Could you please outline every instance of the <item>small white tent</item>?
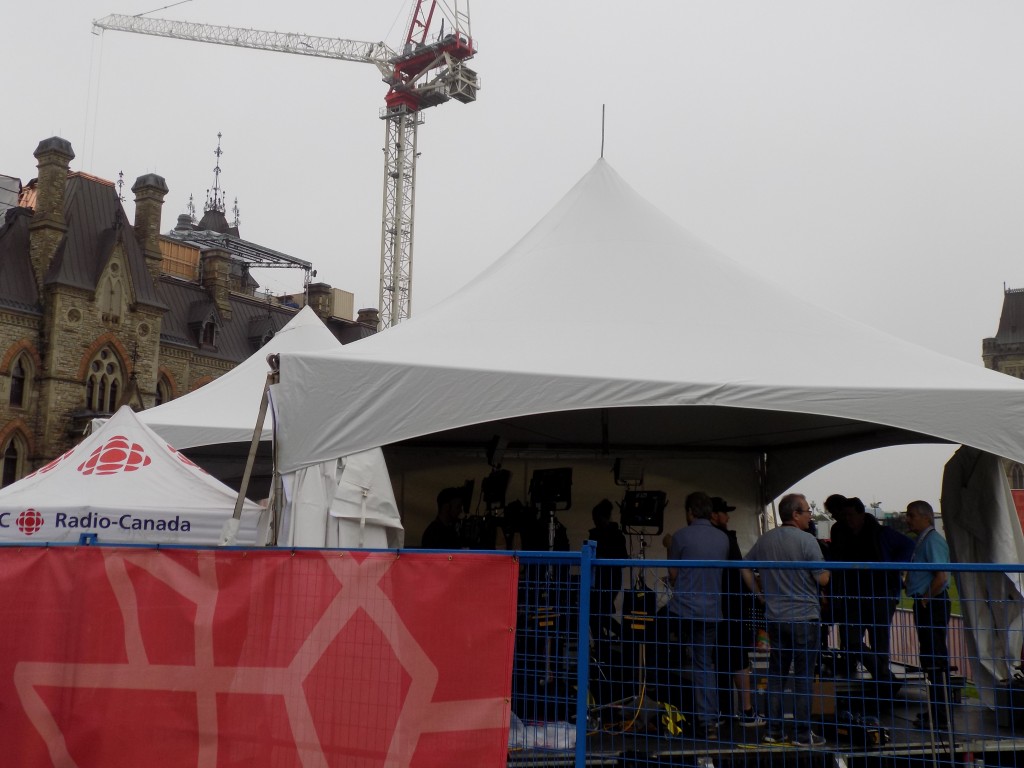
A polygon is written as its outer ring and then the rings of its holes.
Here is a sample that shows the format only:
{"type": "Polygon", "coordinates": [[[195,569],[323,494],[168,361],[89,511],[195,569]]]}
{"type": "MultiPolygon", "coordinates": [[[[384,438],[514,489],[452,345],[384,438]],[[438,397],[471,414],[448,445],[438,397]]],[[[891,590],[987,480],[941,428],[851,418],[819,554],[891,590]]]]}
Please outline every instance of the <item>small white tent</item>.
{"type": "MultiPolygon", "coordinates": [[[[267,355],[283,351],[335,351],[343,346],[308,305],[302,309],[254,354],[228,372],[191,393],[139,413],[139,419],[180,450],[203,446],[234,443],[250,443],[268,374],[267,355]]],[[[272,440],[272,427],[268,418],[260,439],[267,441],[272,440]]]]}
{"type": "Polygon", "coordinates": [[[682,455],[689,451],[731,451],[764,458],[760,493],[769,500],[815,469],[843,456],[870,448],[918,442],[959,442],[1024,462],[1024,382],[941,355],[816,306],[753,273],[698,240],[641,197],[602,160],[519,243],[463,289],[419,316],[377,335],[329,352],[281,352],[280,383],[271,388],[277,423],[279,468],[287,472],[371,447],[400,443],[432,450],[483,448],[495,436],[506,439],[510,452],[584,452],[608,456],[638,448],[682,455]]]}
{"type": "MultiPolygon", "coordinates": [[[[233,515],[237,494],[201,469],[138,420],[129,407],[125,406],[75,448],[23,479],[0,490],[0,542],[52,541],[77,541],[82,534],[95,534],[100,543],[147,543],[201,545],[218,545],[225,522],[233,515]]],[[[255,544],[262,510],[257,504],[245,500],[236,544],[255,544]]]]}
{"type": "MultiPolygon", "coordinates": [[[[189,394],[138,414],[138,419],[181,450],[215,447],[203,453],[202,463],[234,464],[233,475],[240,476],[255,428],[268,373],[267,356],[283,351],[341,350],[343,346],[308,305],[302,309],[258,351],[229,372],[189,394]]],[[[378,450],[368,450],[342,460],[332,459],[315,468],[316,481],[309,472],[299,479],[286,478],[285,508],[279,533],[279,544],[292,546],[397,547],[403,542],[401,521],[388,476],[383,454],[378,450]],[[349,503],[345,490],[355,477],[368,490],[355,505],[349,503]],[[302,512],[293,515],[292,504],[300,505],[302,512]]],[[[261,442],[268,445],[272,437],[272,422],[268,417],[261,432],[261,442]]]]}

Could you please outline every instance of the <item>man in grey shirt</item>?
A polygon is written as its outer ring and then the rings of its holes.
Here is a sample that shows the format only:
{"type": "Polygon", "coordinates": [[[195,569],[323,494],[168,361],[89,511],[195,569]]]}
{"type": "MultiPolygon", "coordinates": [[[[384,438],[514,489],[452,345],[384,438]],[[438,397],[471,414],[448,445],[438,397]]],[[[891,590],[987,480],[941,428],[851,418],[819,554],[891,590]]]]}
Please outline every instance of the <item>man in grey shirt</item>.
{"type": "MultiPolygon", "coordinates": [[[[722,569],[713,567],[680,567],[669,568],[669,574],[673,582],[673,595],[668,607],[670,616],[677,620],[680,640],[689,644],[692,662],[692,679],[698,738],[717,740],[718,704],[714,659],[717,642],[717,626],[721,619],[721,599],[722,569]]],[[[704,492],[695,492],[686,497],[685,506],[689,524],[674,534],[669,547],[669,560],[727,561],[729,553],[729,539],[725,533],[711,524],[712,506],[710,498],[704,492]]]]}
{"type": "MultiPolygon", "coordinates": [[[[764,603],[770,642],[768,677],[769,725],[764,741],[770,744],[784,742],[782,701],[786,678],[792,663],[795,710],[796,745],[814,747],[825,744],[825,739],[811,729],[811,707],[813,691],[813,674],[819,651],[820,637],[820,607],[819,588],[828,584],[830,574],[826,569],[813,567],[806,569],[761,569],[760,585],[749,570],[744,570],[744,580],[764,603]]],[[[779,510],[782,525],[763,534],[747,554],[748,561],[801,562],[815,563],[824,561],[815,537],[807,532],[811,521],[811,511],[805,497],[800,494],[789,494],[780,501],[779,510]]]]}

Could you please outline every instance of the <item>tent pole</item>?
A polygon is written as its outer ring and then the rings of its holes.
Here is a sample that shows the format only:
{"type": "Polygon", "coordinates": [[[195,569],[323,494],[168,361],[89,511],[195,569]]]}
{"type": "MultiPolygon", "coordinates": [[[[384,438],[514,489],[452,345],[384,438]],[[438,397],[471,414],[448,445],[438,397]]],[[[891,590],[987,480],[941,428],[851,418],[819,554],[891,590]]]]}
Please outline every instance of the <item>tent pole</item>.
{"type": "Polygon", "coordinates": [[[264,389],[256,426],[253,435],[250,448],[233,514],[233,520],[240,520],[243,505],[248,488],[257,450],[260,441],[268,407],[269,394],[269,386],[276,376],[276,372],[272,371],[267,374],[267,382],[264,389]]]}

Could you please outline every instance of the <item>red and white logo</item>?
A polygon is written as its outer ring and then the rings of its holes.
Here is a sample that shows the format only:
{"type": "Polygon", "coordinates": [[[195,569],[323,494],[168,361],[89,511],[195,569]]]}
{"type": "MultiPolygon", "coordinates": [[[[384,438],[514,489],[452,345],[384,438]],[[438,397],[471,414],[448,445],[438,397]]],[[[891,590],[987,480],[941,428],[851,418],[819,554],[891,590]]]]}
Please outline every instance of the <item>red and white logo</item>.
{"type": "Polygon", "coordinates": [[[52,470],[63,461],[71,456],[75,449],[71,449],[36,471],[26,476],[26,479],[34,476],[38,474],[44,474],[52,470]]]}
{"type": "Polygon", "coordinates": [[[131,472],[151,464],[151,458],[147,456],[143,447],[136,443],[132,443],[124,436],[114,436],[105,443],[94,450],[88,459],[77,467],[78,471],[84,475],[96,474],[101,475],[109,475],[121,472],[131,472]]]}
{"type": "Polygon", "coordinates": [[[166,445],[169,451],[185,464],[206,473],[206,470],[195,463],[182,453],[169,444],[166,445]]]}
{"type": "Polygon", "coordinates": [[[16,519],[16,525],[23,534],[30,536],[36,533],[42,528],[44,521],[42,514],[34,509],[30,508],[21,512],[16,519]]]}

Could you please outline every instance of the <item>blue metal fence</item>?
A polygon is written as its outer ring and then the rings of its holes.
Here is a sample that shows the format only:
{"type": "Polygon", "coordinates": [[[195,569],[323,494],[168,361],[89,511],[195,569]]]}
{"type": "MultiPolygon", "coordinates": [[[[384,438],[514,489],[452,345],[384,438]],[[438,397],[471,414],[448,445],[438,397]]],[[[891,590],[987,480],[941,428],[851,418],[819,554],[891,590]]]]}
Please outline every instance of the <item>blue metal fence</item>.
{"type": "Polygon", "coordinates": [[[832,586],[821,590],[821,621],[768,622],[763,604],[785,596],[768,594],[761,600],[735,584],[741,569],[805,571],[809,564],[685,561],[685,566],[707,576],[693,594],[673,596],[666,574],[682,560],[596,560],[589,544],[579,553],[517,553],[521,568],[518,625],[514,670],[509,765],[612,765],[621,766],[789,764],[818,761],[841,765],[950,765],[954,764],[1024,765],[1024,675],[1020,671],[1022,598],[1014,585],[1024,578],[1024,565],[950,565],[951,588],[922,608],[900,591],[903,576],[935,566],[844,563],[819,563],[832,572],[832,586]],[[721,622],[679,617],[688,600],[707,604],[707,597],[724,601],[721,622]]]}

